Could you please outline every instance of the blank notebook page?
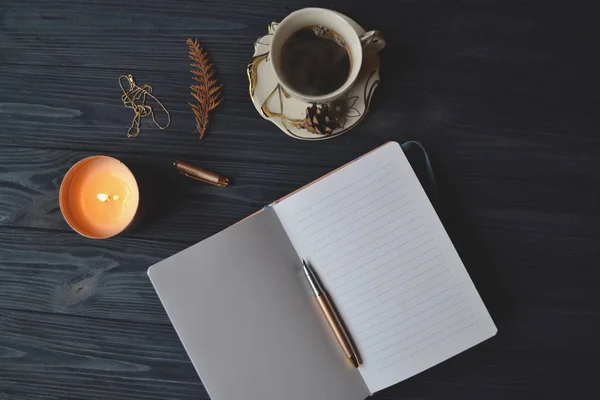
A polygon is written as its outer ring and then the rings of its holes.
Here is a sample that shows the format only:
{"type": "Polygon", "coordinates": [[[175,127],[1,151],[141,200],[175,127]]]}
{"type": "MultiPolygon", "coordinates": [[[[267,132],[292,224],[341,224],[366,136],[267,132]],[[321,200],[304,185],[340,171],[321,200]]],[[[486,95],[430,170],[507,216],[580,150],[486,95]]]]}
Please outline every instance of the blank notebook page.
{"type": "Polygon", "coordinates": [[[373,393],[399,382],[447,359],[494,335],[496,328],[440,221],[399,145],[392,141],[280,202],[274,208],[299,255],[308,260],[317,272],[355,342],[363,362],[359,369],[369,389],[373,393]]]}

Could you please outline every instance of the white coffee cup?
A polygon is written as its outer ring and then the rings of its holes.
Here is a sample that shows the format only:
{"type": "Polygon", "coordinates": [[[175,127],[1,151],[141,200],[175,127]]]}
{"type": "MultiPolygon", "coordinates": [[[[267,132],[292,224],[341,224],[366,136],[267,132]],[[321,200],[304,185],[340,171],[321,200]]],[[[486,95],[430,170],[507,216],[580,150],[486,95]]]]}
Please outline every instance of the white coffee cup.
{"type": "Polygon", "coordinates": [[[385,41],[379,31],[369,31],[360,36],[344,16],[334,11],[320,8],[306,8],[291,13],[279,23],[271,41],[271,64],[277,80],[284,90],[293,97],[309,103],[321,104],[329,102],[344,95],[354,84],[359,74],[364,56],[379,51],[385,47],[385,41]],[[291,35],[300,30],[310,26],[321,26],[336,32],[344,42],[350,58],[350,70],[346,81],[338,88],[332,92],[316,96],[304,94],[290,87],[282,72],[282,49],[284,44],[291,35]]]}

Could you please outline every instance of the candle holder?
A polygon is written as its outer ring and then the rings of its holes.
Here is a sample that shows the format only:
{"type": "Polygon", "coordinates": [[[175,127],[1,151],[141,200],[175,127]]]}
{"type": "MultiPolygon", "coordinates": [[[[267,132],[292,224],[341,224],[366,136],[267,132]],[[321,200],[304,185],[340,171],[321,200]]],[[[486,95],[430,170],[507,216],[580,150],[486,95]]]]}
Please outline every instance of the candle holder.
{"type": "Polygon", "coordinates": [[[73,165],[66,174],[60,187],[59,200],[61,211],[66,221],[72,229],[83,236],[94,239],[104,239],[117,235],[130,226],[136,215],[139,203],[139,190],[137,182],[133,174],[125,164],[114,158],[102,155],[87,157],[73,165]]]}

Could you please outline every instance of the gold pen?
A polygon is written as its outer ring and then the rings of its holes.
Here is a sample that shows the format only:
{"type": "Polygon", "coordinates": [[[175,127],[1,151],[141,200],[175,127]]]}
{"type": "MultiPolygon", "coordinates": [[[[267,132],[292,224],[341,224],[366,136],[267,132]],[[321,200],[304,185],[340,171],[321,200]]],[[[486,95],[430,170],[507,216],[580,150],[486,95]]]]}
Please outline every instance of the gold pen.
{"type": "Polygon", "coordinates": [[[221,187],[226,187],[229,183],[229,179],[226,178],[216,173],[197,167],[185,162],[181,161],[174,161],[173,165],[179,172],[188,177],[221,187]]]}
{"type": "Polygon", "coordinates": [[[305,260],[302,260],[304,273],[312,289],[314,295],[328,323],[344,353],[353,366],[357,368],[362,363],[355,348],[351,340],[337,314],[326,293],[322,287],[315,273],[305,260]]]}

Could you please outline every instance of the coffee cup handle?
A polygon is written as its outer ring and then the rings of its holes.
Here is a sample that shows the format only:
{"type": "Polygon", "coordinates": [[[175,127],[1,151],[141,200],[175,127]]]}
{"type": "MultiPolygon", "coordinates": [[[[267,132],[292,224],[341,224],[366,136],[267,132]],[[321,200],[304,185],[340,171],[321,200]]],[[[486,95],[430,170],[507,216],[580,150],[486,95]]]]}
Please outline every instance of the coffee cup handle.
{"type": "Polygon", "coordinates": [[[386,42],[382,34],[379,31],[373,30],[365,33],[359,36],[360,41],[363,48],[363,55],[368,56],[376,53],[385,48],[386,42]]]}

